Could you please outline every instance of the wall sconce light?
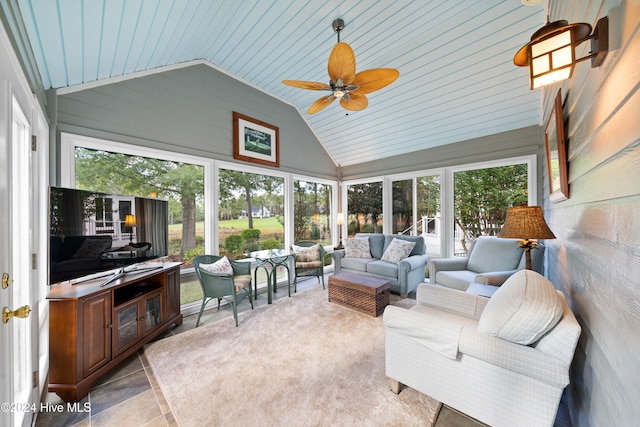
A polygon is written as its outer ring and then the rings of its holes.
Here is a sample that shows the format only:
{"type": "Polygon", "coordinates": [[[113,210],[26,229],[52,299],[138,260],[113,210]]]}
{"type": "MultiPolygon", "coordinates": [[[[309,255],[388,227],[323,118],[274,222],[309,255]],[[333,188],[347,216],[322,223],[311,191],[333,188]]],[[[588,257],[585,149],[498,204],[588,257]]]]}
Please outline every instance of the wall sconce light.
{"type": "Polygon", "coordinates": [[[131,214],[127,214],[125,217],[125,228],[129,228],[130,234],[130,244],[133,243],[132,240],[133,227],[137,227],[136,223],[135,216],[131,214]]]}
{"type": "Polygon", "coordinates": [[[592,26],[587,23],[568,24],[567,20],[561,20],[549,22],[533,34],[530,42],[521,48],[514,57],[514,64],[518,66],[530,66],[530,88],[534,89],[570,78],[576,63],[591,58],[593,68],[600,66],[603,62],[608,50],[608,17],[603,17],[597,23],[594,31],[591,35],[592,26]],[[591,40],[591,53],[585,57],[576,59],[575,54],[576,47],[587,40],[591,40]]]}

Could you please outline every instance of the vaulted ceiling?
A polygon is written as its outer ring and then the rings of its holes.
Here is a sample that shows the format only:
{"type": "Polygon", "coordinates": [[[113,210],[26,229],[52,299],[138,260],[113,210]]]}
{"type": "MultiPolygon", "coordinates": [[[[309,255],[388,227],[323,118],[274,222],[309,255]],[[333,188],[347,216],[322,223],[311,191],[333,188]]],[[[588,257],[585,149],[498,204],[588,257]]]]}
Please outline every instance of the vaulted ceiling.
{"type": "Polygon", "coordinates": [[[513,66],[513,55],[544,22],[544,5],[525,6],[522,0],[491,1],[449,0],[400,1],[342,0],[90,0],[8,0],[14,6],[7,11],[23,21],[44,88],[62,88],[98,82],[200,60],[296,107],[337,164],[345,166],[539,124],[540,120],[540,92],[529,90],[527,69],[513,66]],[[362,111],[347,112],[336,102],[314,115],[307,115],[307,108],[319,97],[329,93],[292,88],[281,83],[284,78],[328,83],[327,59],[338,38],[330,26],[337,17],[346,21],[340,38],[355,50],[357,71],[385,66],[398,69],[401,75],[394,83],[369,95],[369,106],[362,111]]]}

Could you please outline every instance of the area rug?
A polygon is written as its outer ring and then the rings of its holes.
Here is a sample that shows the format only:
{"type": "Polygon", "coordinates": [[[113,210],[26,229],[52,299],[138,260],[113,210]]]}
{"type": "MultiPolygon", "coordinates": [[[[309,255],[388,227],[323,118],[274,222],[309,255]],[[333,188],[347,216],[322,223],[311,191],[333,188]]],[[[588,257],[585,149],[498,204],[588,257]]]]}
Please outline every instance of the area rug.
{"type": "MultiPolygon", "coordinates": [[[[293,294],[291,298],[282,298],[269,305],[239,314],[240,326],[236,328],[231,317],[155,342],[145,350],[145,354],[178,424],[183,427],[208,425],[231,426],[432,426],[441,404],[435,400],[406,387],[398,396],[390,390],[390,383],[385,375],[384,328],[382,317],[374,318],[327,301],[327,291],[317,288],[293,294]]],[[[398,305],[408,304],[396,298],[398,305]]]]}

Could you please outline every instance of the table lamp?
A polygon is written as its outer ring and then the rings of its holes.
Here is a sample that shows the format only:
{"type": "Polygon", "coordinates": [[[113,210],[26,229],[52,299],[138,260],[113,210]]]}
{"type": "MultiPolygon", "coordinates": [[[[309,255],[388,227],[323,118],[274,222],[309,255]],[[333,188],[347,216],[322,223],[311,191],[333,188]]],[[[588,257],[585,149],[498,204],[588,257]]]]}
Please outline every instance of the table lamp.
{"type": "Polygon", "coordinates": [[[343,214],[339,212],[337,215],[337,220],[336,224],[338,225],[339,231],[339,245],[334,248],[335,249],[344,249],[344,247],[342,243],[342,227],[345,223],[344,219],[343,214]]]}
{"type": "Polygon", "coordinates": [[[129,228],[130,234],[130,244],[133,243],[132,240],[133,227],[136,227],[136,223],[135,216],[131,214],[127,214],[125,218],[125,227],[129,228]]]}
{"type": "Polygon", "coordinates": [[[508,209],[505,222],[501,230],[497,236],[501,238],[515,238],[519,239],[519,246],[523,248],[525,252],[526,262],[526,269],[532,270],[531,254],[530,251],[537,247],[537,242],[531,239],[555,239],[556,237],[547,225],[543,215],[542,208],[538,206],[528,206],[524,205],[512,207],[508,209]]]}

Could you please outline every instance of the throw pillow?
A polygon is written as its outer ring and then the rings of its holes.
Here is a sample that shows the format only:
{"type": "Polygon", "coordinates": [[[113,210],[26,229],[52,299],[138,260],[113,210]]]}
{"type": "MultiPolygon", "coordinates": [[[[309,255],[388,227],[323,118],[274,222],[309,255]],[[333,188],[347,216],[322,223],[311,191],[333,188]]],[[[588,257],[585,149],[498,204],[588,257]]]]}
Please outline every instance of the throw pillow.
{"type": "Polygon", "coordinates": [[[516,343],[526,345],[532,344],[555,326],[562,316],[563,308],[556,291],[551,282],[536,272],[529,270],[520,270],[505,281],[488,302],[479,320],[478,327],[479,331],[516,343]]]}
{"type": "Polygon", "coordinates": [[[222,258],[215,262],[211,264],[200,264],[200,267],[205,270],[214,273],[229,274],[233,275],[233,269],[231,264],[226,256],[223,256],[222,258]]]}
{"type": "Polygon", "coordinates": [[[292,245],[292,249],[295,255],[296,261],[303,262],[309,262],[316,261],[320,260],[320,244],[316,244],[309,247],[298,246],[296,245],[292,245]]]}
{"type": "Polygon", "coordinates": [[[100,255],[102,253],[111,247],[111,242],[107,239],[94,239],[88,238],[83,241],[81,245],[76,252],[72,255],[71,259],[86,259],[88,258],[97,259],[100,255]]]}
{"type": "Polygon", "coordinates": [[[345,257],[352,258],[372,258],[369,245],[369,239],[365,237],[366,238],[350,238],[345,241],[345,257]]]}
{"type": "Polygon", "coordinates": [[[404,240],[394,238],[389,245],[383,254],[381,260],[397,264],[402,260],[408,257],[411,252],[415,246],[416,242],[411,242],[404,240]]]}

